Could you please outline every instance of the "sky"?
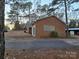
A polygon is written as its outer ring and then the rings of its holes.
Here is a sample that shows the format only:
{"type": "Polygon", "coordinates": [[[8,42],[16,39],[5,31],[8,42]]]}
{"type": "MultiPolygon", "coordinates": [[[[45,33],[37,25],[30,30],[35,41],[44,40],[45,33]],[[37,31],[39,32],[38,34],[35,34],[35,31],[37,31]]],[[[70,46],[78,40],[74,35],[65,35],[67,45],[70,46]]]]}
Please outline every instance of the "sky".
{"type": "MultiPolygon", "coordinates": [[[[5,7],[5,19],[9,18],[8,17],[7,12],[11,11],[10,10],[10,6],[6,4],[5,7]]],[[[78,16],[79,12],[75,13],[77,12],[69,11],[71,12],[68,12],[70,16],[68,17],[73,18],[77,18],[76,17],[77,14],[78,16]],[[73,14],[72,15],[72,13],[73,13],[73,14]],[[71,17],[71,16],[72,16],[73,17],[71,17]]],[[[42,4],[40,5],[47,4],[48,4],[52,1],[50,0],[38,0],[42,2],[39,2],[42,4]]],[[[79,3],[74,3],[72,6],[73,9],[79,8],[79,3]]],[[[34,4],[35,2],[35,0],[29,0],[32,1],[34,4]]],[[[35,6],[35,4],[33,7],[34,10],[35,6]]],[[[79,19],[79,16],[78,17],[79,19]]]]}
{"type": "Polygon", "coordinates": [[[7,12],[11,11],[10,10],[10,6],[9,5],[5,5],[5,17],[7,20],[8,16],[7,12]]]}
{"type": "MultiPolygon", "coordinates": [[[[5,19],[8,19],[8,14],[7,14],[10,10],[10,5],[6,4],[5,5],[5,19]]],[[[46,4],[48,4],[52,1],[50,0],[38,0],[41,1],[41,3],[40,1],[41,5],[46,4]]],[[[28,0],[34,3],[33,7],[32,7],[34,10],[35,6],[35,0],[28,0]]],[[[28,20],[29,19],[25,20],[27,19],[22,19],[21,22],[26,23],[28,20]]],[[[9,24],[11,22],[9,21],[5,21],[5,24],[9,24]]],[[[37,0],[36,0],[36,1],[37,1],[37,0]]]]}
{"type": "MultiPolygon", "coordinates": [[[[7,11],[8,13],[10,10],[10,6],[6,4],[5,5],[5,19],[9,18],[8,17],[7,11]]],[[[51,0],[41,0],[41,2],[42,6],[43,4],[47,4],[51,2],[51,0]]],[[[30,1],[34,2],[36,0],[30,0],[30,1]]],[[[33,7],[34,9],[34,6],[33,7]]]]}

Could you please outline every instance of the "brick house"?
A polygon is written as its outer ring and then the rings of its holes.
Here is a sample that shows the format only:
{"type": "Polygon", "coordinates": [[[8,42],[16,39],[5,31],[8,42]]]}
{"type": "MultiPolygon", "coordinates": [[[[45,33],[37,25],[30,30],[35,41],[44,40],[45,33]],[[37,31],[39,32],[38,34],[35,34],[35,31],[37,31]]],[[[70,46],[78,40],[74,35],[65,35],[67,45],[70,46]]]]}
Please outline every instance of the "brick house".
{"type": "Polygon", "coordinates": [[[65,26],[65,23],[60,20],[55,16],[51,16],[44,18],[40,19],[33,23],[32,28],[32,36],[38,38],[46,38],[50,37],[50,33],[53,31],[56,31],[57,32],[59,37],[66,37],[65,28],[66,24],[65,26]]]}

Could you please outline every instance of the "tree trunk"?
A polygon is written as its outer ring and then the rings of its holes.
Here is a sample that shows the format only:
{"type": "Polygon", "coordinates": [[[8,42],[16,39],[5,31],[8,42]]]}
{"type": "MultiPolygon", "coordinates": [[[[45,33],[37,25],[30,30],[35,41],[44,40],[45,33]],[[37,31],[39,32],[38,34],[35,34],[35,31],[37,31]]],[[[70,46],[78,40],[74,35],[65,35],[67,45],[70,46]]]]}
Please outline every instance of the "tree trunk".
{"type": "Polygon", "coordinates": [[[69,30],[68,22],[67,11],[67,7],[66,0],[64,0],[65,9],[65,13],[66,23],[66,37],[69,37],[69,33],[68,28],[69,30]]]}
{"type": "Polygon", "coordinates": [[[29,22],[31,22],[30,15],[31,15],[30,12],[30,5],[29,8],[29,22]]]}
{"type": "Polygon", "coordinates": [[[3,28],[4,30],[4,15],[5,17],[4,12],[5,4],[5,0],[0,0],[0,59],[4,59],[5,48],[5,44],[4,35],[3,28]]]}

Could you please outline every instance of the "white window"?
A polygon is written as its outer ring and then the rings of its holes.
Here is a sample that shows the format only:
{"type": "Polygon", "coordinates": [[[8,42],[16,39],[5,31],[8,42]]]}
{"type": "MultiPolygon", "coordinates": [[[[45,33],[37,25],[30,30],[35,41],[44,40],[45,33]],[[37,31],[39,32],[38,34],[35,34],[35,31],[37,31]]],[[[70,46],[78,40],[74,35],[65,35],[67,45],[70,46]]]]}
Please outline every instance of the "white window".
{"type": "Polygon", "coordinates": [[[49,25],[44,25],[44,31],[50,32],[55,31],[55,26],[49,25]]]}

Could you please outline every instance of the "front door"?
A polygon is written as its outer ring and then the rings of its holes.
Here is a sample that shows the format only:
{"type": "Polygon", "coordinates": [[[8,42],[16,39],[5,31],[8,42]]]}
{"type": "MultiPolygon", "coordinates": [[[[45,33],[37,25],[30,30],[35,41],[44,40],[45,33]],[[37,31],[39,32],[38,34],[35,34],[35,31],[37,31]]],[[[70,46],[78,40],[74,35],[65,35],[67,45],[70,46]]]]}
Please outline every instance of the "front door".
{"type": "Polygon", "coordinates": [[[32,36],[35,37],[36,35],[36,28],[35,24],[32,28],[32,36]]]}

